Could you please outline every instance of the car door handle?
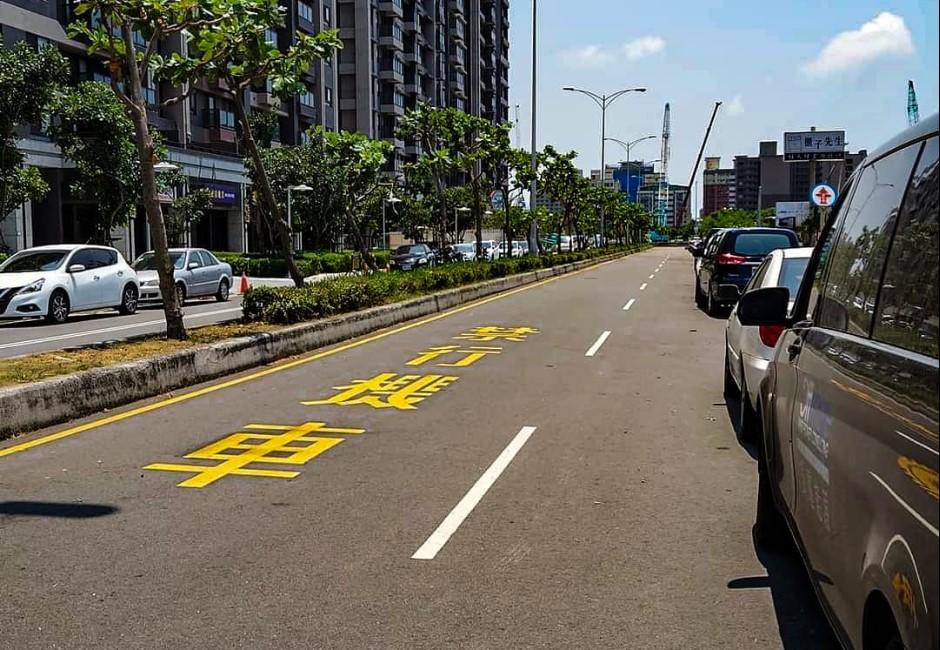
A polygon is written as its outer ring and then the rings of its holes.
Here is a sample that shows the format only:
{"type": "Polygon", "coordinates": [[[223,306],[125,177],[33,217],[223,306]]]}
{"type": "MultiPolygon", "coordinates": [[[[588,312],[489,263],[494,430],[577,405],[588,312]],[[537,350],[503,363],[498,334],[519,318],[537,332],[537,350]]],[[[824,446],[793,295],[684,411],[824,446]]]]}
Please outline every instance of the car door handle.
{"type": "Polygon", "coordinates": [[[94,277],[93,275],[93,279],[97,281],[100,280],[100,276],[99,275],[95,275],[94,277]]]}

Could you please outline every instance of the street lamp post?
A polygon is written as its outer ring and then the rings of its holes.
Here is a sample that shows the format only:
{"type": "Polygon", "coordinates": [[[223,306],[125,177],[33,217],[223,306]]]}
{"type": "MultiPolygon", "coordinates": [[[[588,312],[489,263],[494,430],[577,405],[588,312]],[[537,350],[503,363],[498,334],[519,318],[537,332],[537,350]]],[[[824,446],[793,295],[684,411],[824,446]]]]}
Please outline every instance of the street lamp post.
{"type": "Polygon", "coordinates": [[[626,154],[628,177],[628,201],[629,203],[631,175],[632,168],[631,147],[643,141],[656,138],[656,135],[648,135],[629,142],[625,142],[616,138],[610,137],[605,139],[619,144],[625,148],[626,154]]]}
{"type": "Polygon", "coordinates": [[[313,190],[313,188],[305,184],[301,184],[293,186],[287,186],[287,222],[288,230],[291,234],[292,244],[295,252],[301,248],[298,244],[296,235],[294,234],[292,226],[292,192],[309,192],[313,190]]]}
{"type": "Polygon", "coordinates": [[[471,209],[465,206],[460,207],[455,209],[454,232],[454,244],[456,245],[458,242],[458,237],[459,233],[458,226],[458,213],[465,213],[471,212],[471,209]]]}
{"type": "MultiPolygon", "coordinates": [[[[609,95],[599,95],[590,91],[569,86],[561,88],[565,91],[581,93],[592,99],[601,109],[601,159],[600,172],[601,186],[604,187],[606,178],[605,158],[606,130],[606,110],[612,103],[625,94],[631,92],[647,92],[645,87],[622,89],[609,95]]],[[[600,215],[600,231],[602,245],[606,246],[605,227],[605,212],[603,206],[601,206],[600,215]]]]}
{"type": "Polygon", "coordinates": [[[390,189],[388,197],[383,199],[382,222],[383,249],[387,250],[389,248],[388,243],[386,227],[386,212],[388,203],[395,204],[400,203],[401,199],[395,197],[390,189]]]}

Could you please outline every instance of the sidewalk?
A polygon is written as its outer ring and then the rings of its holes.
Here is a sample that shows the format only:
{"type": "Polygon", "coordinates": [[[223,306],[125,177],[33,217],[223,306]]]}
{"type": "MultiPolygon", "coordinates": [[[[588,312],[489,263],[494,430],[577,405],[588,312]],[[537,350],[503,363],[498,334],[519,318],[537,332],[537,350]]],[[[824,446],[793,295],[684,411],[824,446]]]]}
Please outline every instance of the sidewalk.
{"type": "MultiPolygon", "coordinates": [[[[294,286],[293,280],[289,278],[275,278],[253,277],[248,277],[250,287],[260,286],[269,287],[287,287],[294,286]]],[[[349,275],[346,273],[325,273],[305,277],[306,284],[312,284],[326,280],[349,275]]],[[[240,295],[241,276],[234,277],[234,295],[240,295]]]]}

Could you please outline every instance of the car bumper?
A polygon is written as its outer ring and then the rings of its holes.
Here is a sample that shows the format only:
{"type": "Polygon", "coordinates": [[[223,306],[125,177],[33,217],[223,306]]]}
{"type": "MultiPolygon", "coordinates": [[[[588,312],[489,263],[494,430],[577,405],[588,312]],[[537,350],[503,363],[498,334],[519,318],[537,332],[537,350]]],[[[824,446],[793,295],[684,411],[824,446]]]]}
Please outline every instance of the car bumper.
{"type": "Polygon", "coordinates": [[[741,351],[742,366],[750,399],[753,406],[758,403],[761,382],[766,374],[769,364],[769,358],[765,358],[741,351]]]}
{"type": "Polygon", "coordinates": [[[4,290],[0,290],[0,319],[17,319],[44,316],[48,308],[49,294],[43,291],[25,294],[16,294],[12,296],[4,296],[4,290]]]}
{"type": "Polygon", "coordinates": [[[162,295],[159,286],[139,286],[139,302],[143,303],[162,302],[162,295]]]}

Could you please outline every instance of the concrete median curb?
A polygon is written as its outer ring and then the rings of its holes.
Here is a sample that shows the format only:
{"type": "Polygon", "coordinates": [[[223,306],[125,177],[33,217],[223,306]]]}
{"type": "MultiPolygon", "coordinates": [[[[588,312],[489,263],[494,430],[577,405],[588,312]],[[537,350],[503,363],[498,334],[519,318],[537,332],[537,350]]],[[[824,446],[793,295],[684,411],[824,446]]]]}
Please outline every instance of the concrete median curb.
{"type": "Polygon", "coordinates": [[[22,433],[68,421],[273,362],[446,310],[494,294],[625,256],[637,250],[505,277],[317,321],[294,325],[281,330],[207,344],[161,356],[142,359],[109,367],[98,368],[30,384],[0,389],[0,440],[22,433]]]}

